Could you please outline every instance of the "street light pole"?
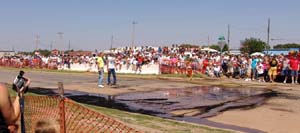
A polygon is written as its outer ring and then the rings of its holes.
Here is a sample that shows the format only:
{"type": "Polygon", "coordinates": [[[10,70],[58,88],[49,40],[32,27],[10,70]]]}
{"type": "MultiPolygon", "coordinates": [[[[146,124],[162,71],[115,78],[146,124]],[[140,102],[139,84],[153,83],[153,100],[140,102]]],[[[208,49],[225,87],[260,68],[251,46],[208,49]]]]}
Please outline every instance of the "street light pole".
{"type": "Polygon", "coordinates": [[[270,47],[271,48],[269,43],[270,41],[270,17],[268,20],[267,36],[267,47],[266,45],[267,53],[268,55],[268,49],[270,48],[267,48],[268,47],[270,47]]]}
{"type": "Polygon", "coordinates": [[[228,23],[228,36],[227,40],[228,50],[230,51],[229,47],[230,49],[230,25],[228,23]]]}
{"type": "Polygon", "coordinates": [[[39,35],[37,35],[35,36],[36,46],[36,51],[38,51],[39,43],[39,35]]]}
{"type": "Polygon", "coordinates": [[[113,45],[114,36],[112,34],[111,39],[110,51],[111,49],[112,51],[113,45]]]}

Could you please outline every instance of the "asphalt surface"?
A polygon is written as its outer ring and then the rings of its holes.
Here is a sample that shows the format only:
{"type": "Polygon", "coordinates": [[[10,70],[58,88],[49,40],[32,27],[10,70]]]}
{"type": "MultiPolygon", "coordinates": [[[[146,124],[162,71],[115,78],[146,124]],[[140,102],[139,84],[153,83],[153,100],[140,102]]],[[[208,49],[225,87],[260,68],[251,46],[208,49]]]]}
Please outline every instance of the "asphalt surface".
{"type": "MultiPolygon", "coordinates": [[[[93,93],[97,93],[109,95],[116,95],[122,93],[138,91],[147,91],[161,89],[183,88],[195,86],[194,84],[184,83],[185,82],[168,81],[156,79],[151,79],[133,78],[121,76],[117,76],[117,85],[112,86],[106,85],[107,77],[104,77],[104,88],[98,88],[97,84],[98,80],[98,74],[94,73],[73,73],[51,72],[29,71],[25,72],[25,76],[30,78],[32,82],[30,87],[34,88],[57,89],[58,87],[58,82],[63,82],[64,88],[66,90],[73,90],[93,93]]],[[[0,82],[5,83],[12,83],[15,78],[18,74],[18,71],[14,70],[10,70],[0,69],[0,82]]]]}

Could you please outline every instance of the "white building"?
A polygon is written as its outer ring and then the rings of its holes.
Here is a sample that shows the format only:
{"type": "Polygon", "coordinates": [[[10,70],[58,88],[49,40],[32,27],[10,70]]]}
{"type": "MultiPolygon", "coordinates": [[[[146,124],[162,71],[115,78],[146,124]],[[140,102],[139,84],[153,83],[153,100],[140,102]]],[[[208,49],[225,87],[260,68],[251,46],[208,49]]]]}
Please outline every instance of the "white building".
{"type": "Polygon", "coordinates": [[[15,55],[15,51],[1,51],[0,49],[0,57],[7,56],[14,56],[15,55]]]}

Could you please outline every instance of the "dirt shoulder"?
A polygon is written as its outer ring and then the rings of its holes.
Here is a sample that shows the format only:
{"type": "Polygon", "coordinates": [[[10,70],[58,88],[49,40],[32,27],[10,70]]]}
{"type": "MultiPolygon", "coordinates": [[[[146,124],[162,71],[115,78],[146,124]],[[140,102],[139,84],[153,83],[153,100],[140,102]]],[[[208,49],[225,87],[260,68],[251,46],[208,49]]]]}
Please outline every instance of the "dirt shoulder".
{"type": "Polygon", "coordinates": [[[208,119],[210,120],[236,126],[247,127],[257,129],[268,132],[277,133],[282,133],[286,132],[293,133],[299,133],[300,129],[299,125],[300,117],[300,85],[296,85],[277,83],[267,83],[253,82],[249,82],[238,80],[232,80],[225,79],[216,81],[219,83],[213,82],[208,82],[212,85],[231,86],[240,86],[240,88],[246,88],[250,87],[271,89],[276,91],[280,93],[279,96],[270,99],[263,105],[259,107],[251,109],[245,110],[238,109],[226,111],[219,115],[208,119]]]}

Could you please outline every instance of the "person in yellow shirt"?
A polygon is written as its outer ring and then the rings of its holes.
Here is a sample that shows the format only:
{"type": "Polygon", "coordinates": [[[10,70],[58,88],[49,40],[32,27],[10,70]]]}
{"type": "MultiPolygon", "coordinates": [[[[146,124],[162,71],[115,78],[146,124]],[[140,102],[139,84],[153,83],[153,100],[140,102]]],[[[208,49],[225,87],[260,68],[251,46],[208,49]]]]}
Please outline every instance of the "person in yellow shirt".
{"type": "Polygon", "coordinates": [[[105,63],[103,56],[104,58],[103,53],[99,53],[97,59],[97,63],[99,76],[98,81],[98,86],[99,88],[103,88],[104,87],[103,84],[104,71],[104,67],[105,63]]]}

